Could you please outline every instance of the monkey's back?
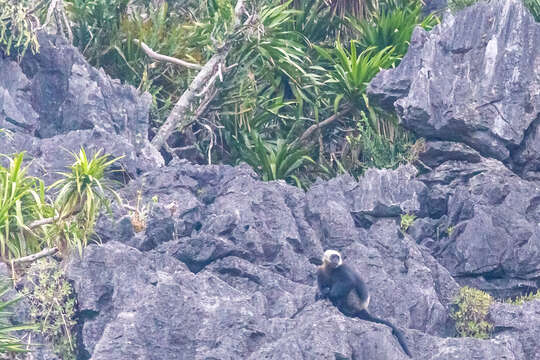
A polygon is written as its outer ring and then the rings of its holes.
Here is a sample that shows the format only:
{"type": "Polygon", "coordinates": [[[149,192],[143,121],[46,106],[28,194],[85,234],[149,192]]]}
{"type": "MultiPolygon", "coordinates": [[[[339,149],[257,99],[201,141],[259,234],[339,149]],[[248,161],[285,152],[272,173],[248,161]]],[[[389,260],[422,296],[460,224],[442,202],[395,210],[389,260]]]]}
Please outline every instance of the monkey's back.
{"type": "Polygon", "coordinates": [[[366,285],[362,279],[359,273],[349,266],[344,264],[335,270],[340,270],[341,274],[339,274],[338,278],[346,279],[353,284],[351,291],[347,294],[346,301],[343,303],[344,309],[347,312],[354,313],[359,312],[365,309],[369,306],[370,297],[369,292],[366,285]]]}

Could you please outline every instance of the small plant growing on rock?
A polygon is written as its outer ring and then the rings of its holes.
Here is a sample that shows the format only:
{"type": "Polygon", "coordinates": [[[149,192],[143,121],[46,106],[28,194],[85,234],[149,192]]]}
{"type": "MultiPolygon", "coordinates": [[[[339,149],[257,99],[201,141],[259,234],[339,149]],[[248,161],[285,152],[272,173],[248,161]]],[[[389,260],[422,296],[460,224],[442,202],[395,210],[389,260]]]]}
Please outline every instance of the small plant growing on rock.
{"type": "Polygon", "coordinates": [[[540,289],[535,292],[531,292],[525,295],[519,296],[513,299],[508,299],[504,302],[514,305],[522,305],[526,302],[532,301],[536,299],[540,299],[540,289]]]}
{"type": "Polygon", "coordinates": [[[459,293],[454,300],[455,310],[452,314],[452,318],[456,321],[456,328],[457,334],[461,337],[471,337],[485,339],[489,337],[493,326],[488,320],[487,316],[490,307],[493,302],[493,298],[489,294],[477,289],[466,286],[460,289],[459,293]]]}
{"type": "Polygon", "coordinates": [[[401,217],[401,221],[400,226],[402,231],[406,232],[408,229],[412,224],[416,218],[416,215],[412,214],[402,214],[401,217]]]}
{"type": "Polygon", "coordinates": [[[136,208],[128,205],[124,205],[124,207],[131,211],[130,219],[135,232],[137,233],[146,230],[146,220],[148,216],[152,209],[153,204],[158,202],[157,196],[154,196],[151,203],[142,204],[142,192],[140,189],[137,193],[137,201],[136,208]]]}
{"type": "Polygon", "coordinates": [[[0,136],[4,136],[11,140],[12,138],[12,134],[10,130],[2,128],[0,128],[0,136]]]}
{"type": "Polygon", "coordinates": [[[68,360],[76,360],[75,349],[76,340],[73,329],[76,324],[75,317],[75,300],[72,288],[70,284],[65,278],[63,272],[52,258],[43,258],[32,264],[27,273],[27,283],[22,292],[27,298],[30,304],[30,315],[37,323],[39,332],[46,338],[52,342],[56,353],[61,359],[68,360]]]}
{"type": "MultiPolygon", "coordinates": [[[[0,354],[5,354],[9,356],[14,354],[28,351],[25,346],[18,337],[11,334],[14,332],[24,330],[36,330],[36,325],[12,325],[8,319],[12,315],[8,310],[10,306],[19,301],[22,297],[17,297],[6,301],[0,300],[0,354]]],[[[10,286],[5,279],[0,279],[0,298],[3,299],[10,290],[10,286]]],[[[0,355],[0,359],[5,359],[4,355],[0,355]]]]}

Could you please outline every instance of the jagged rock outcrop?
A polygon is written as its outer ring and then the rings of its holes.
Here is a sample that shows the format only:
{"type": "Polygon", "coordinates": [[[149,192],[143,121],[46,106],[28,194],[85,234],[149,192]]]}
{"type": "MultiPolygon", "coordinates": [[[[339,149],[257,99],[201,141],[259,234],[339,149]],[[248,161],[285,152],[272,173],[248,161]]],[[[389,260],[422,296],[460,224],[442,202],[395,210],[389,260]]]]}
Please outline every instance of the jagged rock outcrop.
{"type": "Polygon", "coordinates": [[[417,179],[428,187],[434,210],[411,226],[411,233],[416,240],[428,247],[440,262],[464,283],[468,283],[502,296],[507,296],[537,288],[540,276],[538,259],[540,244],[538,209],[539,186],[535,173],[538,142],[535,136],[540,117],[540,24],[536,23],[520,0],[481,2],[455,15],[447,14],[442,24],[429,33],[417,28],[414,34],[409,51],[397,69],[381,71],[367,88],[374,101],[387,108],[396,107],[402,124],[428,139],[426,150],[419,158],[425,173],[417,179]]]}
{"type": "Polygon", "coordinates": [[[521,305],[517,305],[498,303],[494,304],[490,309],[490,318],[494,325],[494,329],[495,339],[505,341],[509,340],[513,341],[517,340],[525,355],[525,358],[536,360],[540,359],[540,353],[538,350],[538,339],[540,335],[540,300],[538,299],[532,301],[526,302],[521,305]]]}
{"type": "Polygon", "coordinates": [[[441,218],[424,218],[413,224],[411,234],[420,243],[430,248],[435,257],[455,276],[459,277],[462,283],[467,283],[486,290],[490,290],[500,296],[509,296],[536,288],[540,273],[540,241],[538,208],[540,192],[538,183],[521,178],[506,167],[498,160],[483,158],[462,145],[437,142],[432,145],[428,143],[428,150],[419,158],[434,166],[431,171],[418,177],[430,190],[430,198],[439,198],[445,211],[441,218]],[[449,159],[437,165],[440,159],[445,157],[449,159]]]}
{"type": "Polygon", "coordinates": [[[149,121],[148,116],[151,100],[148,94],[140,96],[133,87],[123,85],[107,76],[103,70],[97,70],[91,67],[77,49],[67,43],[63,38],[39,33],[40,52],[34,55],[28,52],[19,65],[15,60],[0,53],[0,128],[13,132],[12,137],[0,133],[0,148],[2,152],[27,151],[27,157],[36,161],[32,166],[32,173],[54,179],[54,171],[63,171],[73,158],[68,151],[77,152],[82,145],[91,152],[101,148],[115,156],[126,156],[119,162],[131,178],[142,172],[163,164],[163,160],[158,152],[148,144],[149,121]]]}
{"type": "Polygon", "coordinates": [[[90,245],[82,259],[72,258],[67,271],[79,297],[82,350],[93,359],[133,358],[218,359],[333,359],[337,358],[396,359],[406,358],[388,328],[345,317],[327,302],[315,302],[315,264],[323,248],[333,247],[341,250],[349,263],[363,274],[372,292],[371,312],[390,320],[404,329],[411,350],[418,359],[496,358],[527,359],[521,340],[514,336],[483,340],[447,338],[453,334],[453,323],[449,316],[452,299],[458,287],[448,271],[431,255],[428,249],[400,230],[398,215],[380,209],[422,209],[411,204],[428,202],[426,185],[411,176],[412,167],[402,167],[396,171],[372,170],[369,175],[370,182],[359,182],[345,176],[315,185],[306,193],[280,182],[260,183],[249,169],[224,166],[200,166],[179,162],[132,181],[122,194],[127,199],[143,188],[143,204],[154,204],[146,219],[146,229],[140,233],[128,232],[129,215],[116,208],[114,221],[101,222],[99,233],[106,242],[103,246],[90,245]],[[373,187],[387,189],[376,198],[364,202],[361,195],[373,187]],[[370,222],[358,222],[355,218],[358,213],[370,214],[370,222]],[[411,191],[406,197],[389,179],[411,191]]]}
{"type": "Polygon", "coordinates": [[[396,109],[404,126],[427,138],[455,141],[469,145],[486,157],[493,157],[510,165],[517,172],[529,178],[538,178],[536,172],[540,171],[540,127],[540,27],[520,0],[497,0],[489,2],[481,2],[454,15],[446,13],[443,23],[428,33],[420,28],[415,29],[408,52],[398,68],[381,71],[369,85],[368,92],[373,100],[387,108],[396,109]]]}

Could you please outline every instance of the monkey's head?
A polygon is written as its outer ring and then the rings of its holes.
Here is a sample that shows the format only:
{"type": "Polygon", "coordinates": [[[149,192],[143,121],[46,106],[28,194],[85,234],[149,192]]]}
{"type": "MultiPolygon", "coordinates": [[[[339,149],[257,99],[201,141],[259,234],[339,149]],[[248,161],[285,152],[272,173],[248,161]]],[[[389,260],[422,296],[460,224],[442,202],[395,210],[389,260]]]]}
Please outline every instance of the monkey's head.
{"type": "Polygon", "coordinates": [[[326,250],[324,253],[322,261],[323,261],[323,264],[332,268],[337,268],[337,267],[342,265],[342,259],[341,255],[338,251],[334,250],[326,250]]]}

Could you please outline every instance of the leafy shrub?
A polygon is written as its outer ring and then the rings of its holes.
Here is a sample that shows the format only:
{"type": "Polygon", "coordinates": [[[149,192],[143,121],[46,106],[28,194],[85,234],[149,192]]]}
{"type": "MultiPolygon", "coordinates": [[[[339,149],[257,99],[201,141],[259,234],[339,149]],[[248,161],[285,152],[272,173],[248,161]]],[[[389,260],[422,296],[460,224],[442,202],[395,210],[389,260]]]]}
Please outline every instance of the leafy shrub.
{"type": "Polygon", "coordinates": [[[395,4],[395,7],[383,7],[370,19],[359,20],[354,18],[349,20],[350,24],[357,34],[357,43],[360,49],[363,50],[374,47],[377,52],[389,47],[393,48],[395,56],[399,58],[403,57],[407,51],[413,30],[416,26],[420,26],[429,31],[440,22],[435,15],[422,16],[422,12],[423,6],[421,1],[411,1],[413,2],[402,4],[395,4]]]}
{"type": "Polygon", "coordinates": [[[27,273],[27,279],[28,283],[23,289],[23,293],[30,304],[30,317],[36,320],[38,328],[37,329],[45,338],[52,342],[55,352],[61,359],[68,360],[75,360],[76,333],[73,331],[76,324],[75,317],[75,299],[71,285],[65,278],[64,274],[55,261],[49,258],[45,258],[39,260],[32,264],[27,273]]]}
{"type": "MultiPolygon", "coordinates": [[[[20,301],[21,297],[17,297],[13,299],[5,301],[0,301],[0,354],[8,354],[19,353],[28,351],[19,338],[10,333],[23,330],[35,330],[37,325],[12,325],[8,319],[13,314],[7,311],[14,303],[20,301]]],[[[0,298],[4,298],[11,288],[6,279],[0,280],[0,281],[0,298]]]]}
{"type": "MultiPolygon", "coordinates": [[[[195,75],[195,71],[149,58],[134,40],[140,39],[156,52],[201,64],[207,61],[225,42],[228,48],[227,68],[219,72],[219,79],[193,102],[184,135],[171,138],[168,146],[173,157],[181,152],[196,149],[200,154],[189,153],[197,160],[206,159],[208,163],[219,162],[237,163],[242,160],[250,163],[262,177],[269,179],[285,177],[290,181],[308,183],[329,163],[326,174],[334,173],[334,164],[341,164],[340,172],[360,173],[367,166],[393,167],[407,157],[401,151],[410,147],[410,135],[398,127],[392,116],[369,116],[369,121],[356,131],[360,111],[369,111],[365,93],[366,84],[382,69],[394,66],[406,50],[413,27],[421,22],[419,1],[383,0],[359,3],[340,1],[313,0],[295,1],[268,0],[254,2],[241,27],[235,26],[233,12],[235,0],[208,0],[169,11],[166,2],[159,9],[137,1],[128,13],[123,5],[126,0],[67,0],[70,4],[67,9],[76,28],[74,34],[77,44],[95,66],[103,66],[108,73],[152,94],[154,99],[152,114],[153,125],[159,125],[195,75]],[[362,18],[373,37],[365,36],[372,44],[355,41],[342,43],[339,37],[351,35],[350,23],[344,20],[349,15],[362,18]],[[331,125],[315,131],[305,131],[337,113],[341,116],[331,125]],[[268,166],[278,159],[280,154],[291,154],[282,165],[292,169],[268,166]],[[306,138],[302,137],[302,149],[297,139],[307,132],[306,138]],[[381,37],[389,43],[387,47],[381,41],[381,37]]],[[[423,23],[428,30],[434,18],[428,16],[423,23]]]]}
{"type": "Polygon", "coordinates": [[[347,163],[347,167],[353,176],[360,176],[366,168],[374,167],[379,168],[395,168],[401,164],[411,161],[413,157],[412,151],[414,147],[414,139],[408,132],[397,125],[396,119],[382,119],[373,113],[368,116],[362,111],[357,122],[357,134],[347,136],[347,140],[350,148],[350,159],[347,163]]]}
{"type": "Polygon", "coordinates": [[[96,66],[101,66],[102,56],[111,50],[110,41],[116,37],[120,29],[120,24],[126,13],[129,0],[65,0],[67,10],[73,22],[72,28],[74,40],[74,45],[78,47],[89,62],[96,66]]]}
{"type": "Polygon", "coordinates": [[[39,233],[33,232],[26,226],[34,220],[52,216],[52,208],[45,202],[45,189],[42,181],[32,176],[27,176],[27,168],[22,167],[24,154],[20,153],[13,158],[7,157],[9,164],[8,169],[0,165],[0,255],[3,260],[20,257],[37,252],[44,247],[39,233]],[[30,230],[26,233],[23,229],[30,230]]]}
{"type": "Polygon", "coordinates": [[[367,85],[381,69],[388,68],[392,66],[396,59],[393,53],[393,49],[389,47],[378,51],[374,48],[370,48],[358,53],[357,41],[351,40],[350,45],[350,51],[343,47],[340,42],[336,41],[334,49],[327,49],[317,46],[315,48],[323,58],[332,64],[333,69],[326,73],[327,79],[326,83],[329,87],[329,91],[335,95],[334,107],[336,111],[342,99],[344,98],[358,109],[365,109],[365,103],[364,96],[367,85]]]}
{"type": "Polygon", "coordinates": [[[402,231],[407,231],[408,229],[413,223],[416,218],[416,215],[412,214],[403,214],[401,215],[401,219],[400,226],[402,231]]]}
{"type": "Polygon", "coordinates": [[[25,5],[23,1],[0,0],[0,45],[3,45],[5,51],[8,56],[14,49],[18,54],[21,59],[29,47],[33,54],[39,50],[39,45],[35,31],[36,27],[39,23],[36,17],[32,15],[29,8],[25,5]]]}
{"type": "Polygon", "coordinates": [[[57,219],[56,223],[59,233],[55,242],[58,249],[75,248],[81,253],[83,248],[87,245],[88,235],[92,233],[97,215],[102,208],[109,210],[109,196],[114,197],[121,204],[119,196],[113,188],[113,182],[105,176],[108,169],[119,158],[111,158],[109,154],[101,155],[101,149],[95,153],[91,159],[87,157],[85,150],[81,148],[78,154],[73,154],[75,160],[74,164],[70,166],[71,172],[60,173],[64,176],[50,187],[59,189],[56,199],[57,219]]]}
{"type": "Polygon", "coordinates": [[[55,247],[60,250],[77,249],[81,252],[93,230],[93,226],[97,215],[102,208],[108,208],[110,196],[119,199],[106,176],[108,169],[117,159],[109,159],[109,155],[101,155],[100,150],[89,160],[82,148],[78,155],[74,154],[76,162],[70,167],[71,172],[61,174],[65,176],[46,190],[42,180],[27,175],[27,168],[23,166],[24,152],[11,157],[4,155],[9,163],[8,169],[0,165],[0,256],[2,260],[7,261],[36,253],[43,249],[55,247]],[[52,188],[58,190],[56,201],[51,203],[45,191],[52,188]]]}
{"type": "Polygon", "coordinates": [[[263,180],[268,181],[282,179],[289,179],[292,175],[294,171],[301,167],[306,160],[307,151],[295,147],[287,143],[282,139],[278,139],[275,143],[263,140],[254,130],[249,137],[245,137],[243,159],[257,171],[262,176],[263,180]]]}
{"type": "Polygon", "coordinates": [[[472,337],[484,339],[489,338],[493,325],[489,322],[488,317],[489,308],[493,302],[493,298],[488,294],[480,290],[465,286],[461,288],[459,293],[454,300],[455,310],[452,314],[452,318],[456,321],[456,331],[460,337],[472,337]]]}

